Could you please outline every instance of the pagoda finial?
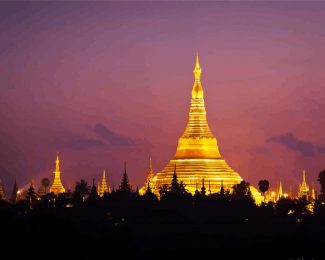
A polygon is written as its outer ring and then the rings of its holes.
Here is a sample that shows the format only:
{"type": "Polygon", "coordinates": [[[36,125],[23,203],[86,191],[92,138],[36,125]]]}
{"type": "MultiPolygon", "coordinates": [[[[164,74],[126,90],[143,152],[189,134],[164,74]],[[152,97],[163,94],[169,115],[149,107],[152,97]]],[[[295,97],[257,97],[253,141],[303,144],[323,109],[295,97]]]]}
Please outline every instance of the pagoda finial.
{"type": "Polygon", "coordinates": [[[150,155],[149,158],[149,170],[152,170],[152,159],[150,155]]]}
{"type": "Polygon", "coordinates": [[[200,78],[202,71],[202,70],[199,63],[199,59],[198,52],[196,54],[196,58],[194,70],[193,69],[194,77],[196,82],[200,82],[200,78]]]}
{"type": "Polygon", "coordinates": [[[192,90],[192,99],[202,99],[204,98],[204,94],[200,79],[202,71],[199,62],[198,54],[197,52],[196,57],[195,66],[193,71],[195,80],[194,83],[192,90]]]}
{"type": "Polygon", "coordinates": [[[59,166],[60,162],[59,158],[59,154],[57,151],[56,164],[55,171],[58,172],[60,171],[60,164],[59,166]]]}
{"type": "Polygon", "coordinates": [[[278,193],[278,199],[282,198],[283,196],[282,182],[280,178],[279,188],[278,193]]]}
{"type": "Polygon", "coordinates": [[[106,177],[106,172],[104,168],[103,173],[103,177],[101,178],[105,179],[106,177]]]}
{"type": "Polygon", "coordinates": [[[306,179],[305,170],[303,170],[303,182],[306,182],[306,179]]]}

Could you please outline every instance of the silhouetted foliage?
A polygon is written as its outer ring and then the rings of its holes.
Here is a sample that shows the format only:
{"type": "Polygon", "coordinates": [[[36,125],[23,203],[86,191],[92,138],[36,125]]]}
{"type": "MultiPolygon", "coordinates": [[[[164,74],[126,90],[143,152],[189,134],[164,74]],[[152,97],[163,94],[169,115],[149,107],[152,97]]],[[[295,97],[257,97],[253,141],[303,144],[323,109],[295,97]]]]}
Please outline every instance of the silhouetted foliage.
{"type": "Polygon", "coordinates": [[[283,217],[292,218],[296,221],[297,220],[301,221],[302,219],[311,214],[307,207],[308,206],[310,202],[303,198],[297,199],[282,198],[278,200],[278,201],[275,205],[275,213],[283,217]]]}
{"type": "Polygon", "coordinates": [[[158,190],[159,194],[161,198],[163,197],[168,193],[169,189],[168,185],[167,184],[163,184],[165,185],[160,186],[158,190]]]}
{"type": "Polygon", "coordinates": [[[26,200],[29,202],[30,206],[35,203],[36,197],[35,189],[34,188],[32,184],[31,184],[27,192],[26,196],[26,200]]]}
{"type": "Polygon", "coordinates": [[[90,195],[89,193],[88,201],[92,202],[96,200],[96,198],[97,200],[99,196],[98,195],[97,189],[95,185],[95,179],[93,179],[93,184],[91,188],[90,195]]]}
{"type": "Polygon", "coordinates": [[[18,192],[18,188],[16,180],[15,180],[13,188],[12,194],[10,198],[10,202],[13,204],[15,204],[17,201],[18,192]]]}
{"type": "Polygon", "coordinates": [[[132,189],[132,188],[129,182],[127,173],[126,168],[126,166],[124,172],[120,186],[118,191],[121,192],[131,193],[132,189]]]}
{"type": "Polygon", "coordinates": [[[223,196],[225,195],[224,184],[223,186],[223,181],[221,182],[220,195],[223,196]]]}
{"type": "Polygon", "coordinates": [[[170,193],[178,194],[181,193],[180,190],[180,186],[178,182],[176,170],[176,164],[175,166],[173,176],[169,191],[170,191],[170,193]]]}
{"type": "Polygon", "coordinates": [[[240,199],[252,199],[250,189],[250,184],[248,182],[242,181],[240,183],[233,186],[233,194],[235,198],[240,199]]]}
{"type": "Polygon", "coordinates": [[[47,178],[43,178],[41,182],[45,189],[45,193],[47,193],[47,188],[48,188],[50,184],[50,180],[47,178]]]}
{"type": "Polygon", "coordinates": [[[264,179],[265,180],[261,180],[258,182],[259,190],[262,192],[264,199],[265,202],[265,193],[269,188],[269,181],[264,179]]]}
{"type": "Polygon", "coordinates": [[[321,187],[321,195],[323,202],[325,199],[325,169],[321,171],[318,176],[318,179],[317,179],[321,187]]]}
{"type": "Polygon", "coordinates": [[[269,188],[269,181],[267,180],[261,180],[258,182],[259,190],[264,194],[269,188]]]}
{"type": "Polygon", "coordinates": [[[80,182],[76,182],[75,190],[74,194],[74,198],[77,203],[79,203],[84,202],[86,197],[89,193],[90,187],[87,182],[83,179],[81,179],[80,182]]]}

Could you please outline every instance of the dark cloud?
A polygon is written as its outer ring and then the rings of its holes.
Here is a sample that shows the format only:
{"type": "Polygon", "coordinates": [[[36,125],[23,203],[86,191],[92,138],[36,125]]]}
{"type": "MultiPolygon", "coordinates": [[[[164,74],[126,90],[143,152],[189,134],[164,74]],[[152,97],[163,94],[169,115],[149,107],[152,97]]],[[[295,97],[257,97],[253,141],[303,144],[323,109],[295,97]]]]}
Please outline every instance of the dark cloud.
{"type": "Polygon", "coordinates": [[[325,146],[318,146],[317,149],[319,153],[325,153],[325,146]]]}
{"type": "Polygon", "coordinates": [[[133,146],[135,145],[135,144],[134,140],[131,139],[123,136],[114,132],[107,128],[102,124],[101,123],[97,123],[94,128],[94,131],[98,137],[99,137],[106,141],[108,144],[113,145],[133,146]]]}
{"type": "Polygon", "coordinates": [[[278,143],[291,150],[294,151],[301,153],[302,155],[311,157],[316,155],[317,152],[321,152],[319,148],[317,146],[310,142],[301,140],[296,137],[291,133],[287,133],[287,134],[280,135],[272,137],[267,140],[269,142],[274,142],[278,143]]]}
{"type": "Polygon", "coordinates": [[[73,149],[80,150],[96,148],[108,148],[108,145],[101,141],[95,139],[89,138],[78,138],[69,141],[65,143],[65,147],[71,148],[73,149]]]}
{"type": "Polygon", "coordinates": [[[75,134],[67,131],[61,132],[57,132],[55,142],[61,147],[79,150],[94,149],[108,149],[119,146],[131,148],[150,150],[153,146],[147,139],[134,139],[127,137],[121,135],[112,131],[99,122],[95,126],[90,128],[92,132],[87,135],[75,134]],[[91,137],[91,136],[95,133],[95,136],[91,137]]]}

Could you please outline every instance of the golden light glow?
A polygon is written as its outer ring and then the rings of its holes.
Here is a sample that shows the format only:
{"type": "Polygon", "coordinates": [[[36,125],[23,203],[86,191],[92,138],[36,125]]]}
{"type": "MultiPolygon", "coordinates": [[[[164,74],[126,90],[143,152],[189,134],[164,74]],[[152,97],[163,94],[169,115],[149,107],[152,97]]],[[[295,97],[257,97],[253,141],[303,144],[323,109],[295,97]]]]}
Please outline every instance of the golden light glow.
{"type": "MultiPolygon", "coordinates": [[[[220,154],[217,141],[209,127],[207,122],[204,98],[204,92],[201,83],[201,76],[202,70],[199,63],[198,55],[196,55],[196,60],[194,70],[194,84],[192,90],[191,104],[189,114],[189,119],[183,134],[179,139],[177,149],[174,157],[161,172],[157,173],[152,179],[153,185],[156,191],[162,185],[171,183],[175,164],[177,169],[177,174],[178,180],[183,182],[186,186],[186,189],[194,195],[197,183],[202,183],[203,178],[209,185],[212,193],[220,192],[221,184],[223,182],[224,189],[232,189],[233,185],[238,184],[243,180],[238,173],[233,170],[222,157],[220,154]]],[[[251,192],[258,202],[264,201],[262,195],[258,192],[256,188],[252,187],[251,192]]]]}
{"type": "Polygon", "coordinates": [[[50,188],[50,192],[52,192],[57,195],[57,194],[64,193],[65,191],[65,189],[62,184],[60,176],[61,174],[60,167],[60,163],[58,154],[57,153],[56,164],[56,165],[54,173],[54,180],[52,186],[50,188]]]}

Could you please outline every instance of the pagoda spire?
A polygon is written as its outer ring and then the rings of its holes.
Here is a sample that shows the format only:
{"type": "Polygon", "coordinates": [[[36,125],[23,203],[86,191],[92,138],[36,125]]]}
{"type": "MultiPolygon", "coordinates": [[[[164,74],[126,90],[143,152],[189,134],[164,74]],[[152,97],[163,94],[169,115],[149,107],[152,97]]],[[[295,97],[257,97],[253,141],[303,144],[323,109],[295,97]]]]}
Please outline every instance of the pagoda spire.
{"type": "Polygon", "coordinates": [[[314,186],[314,182],[312,182],[312,189],[311,193],[311,197],[314,201],[316,199],[316,195],[314,186]]]}
{"type": "Polygon", "coordinates": [[[100,189],[100,196],[102,197],[104,194],[109,192],[109,187],[107,186],[106,177],[106,172],[104,168],[103,172],[101,184],[100,189]]]}
{"type": "Polygon", "coordinates": [[[283,196],[282,182],[280,179],[279,188],[278,195],[278,199],[282,198],[283,196]]]}
{"type": "Polygon", "coordinates": [[[146,180],[144,185],[139,191],[141,195],[145,194],[148,188],[149,186],[152,191],[154,187],[153,186],[153,180],[154,174],[152,166],[152,159],[150,155],[149,157],[149,162],[147,176],[146,180]]]}
{"type": "Polygon", "coordinates": [[[299,186],[299,191],[298,196],[299,198],[304,197],[306,197],[307,200],[310,194],[309,193],[309,187],[306,181],[306,173],[304,169],[303,171],[302,182],[299,186]]]}
{"type": "Polygon", "coordinates": [[[63,185],[62,184],[60,176],[61,175],[60,166],[59,154],[57,152],[56,163],[54,174],[54,180],[52,185],[50,189],[50,192],[52,192],[56,195],[58,195],[60,193],[64,193],[65,191],[65,189],[63,185]]]}
{"type": "Polygon", "coordinates": [[[60,170],[60,164],[59,155],[57,151],[56,164],[55,171],[59,172],[60,170]]]}
{"type": "Polygon", "coordinates": [[[202,70],[200,66],[199,61],[198,53],[197,52],[196,57],[195,66],[193,71],[194,77],[194,84],[192,90],[192,99],[203,99],[204,97],[204,92],[202,87],[200,77],[201,79],[202,70]]]}
{"type": "Polygon", "coordinates": [[[192,90],[192,95],[188,122],[186,126],[185,130],[182,136],[179,140],[174,160],[175,159],[202,158],[215,158],[213,159],[221,158],[216,139],[213,134],[209,126],[207,121],[205,105],[204,98],[204,92],[201,83],[200,79],[202,71],[199,62],[198,53],[196,56],[195,66],[193,71],[194,75],[194,82],[192,90]]]}

